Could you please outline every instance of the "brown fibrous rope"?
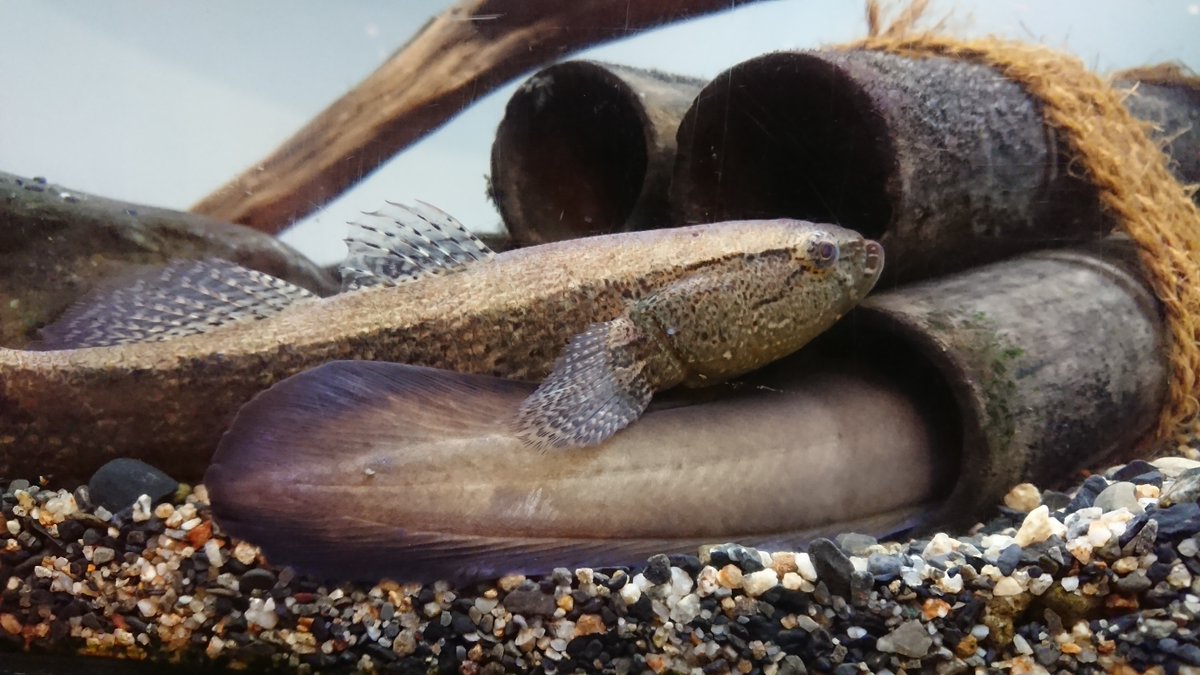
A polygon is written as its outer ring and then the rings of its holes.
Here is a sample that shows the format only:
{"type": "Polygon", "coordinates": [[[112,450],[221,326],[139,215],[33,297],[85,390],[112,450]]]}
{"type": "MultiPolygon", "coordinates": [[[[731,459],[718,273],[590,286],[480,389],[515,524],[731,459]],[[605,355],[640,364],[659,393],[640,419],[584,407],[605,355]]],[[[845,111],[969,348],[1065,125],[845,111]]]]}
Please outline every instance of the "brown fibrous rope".
{"type": "Polygon", "coordinates": [[[1168,398],[1160,417],[1156,436],[1165,440],[1194,421],[1200,408],[1196,393],[1200,362],[1200,213],[1190,196],[1191,190],[1176,179],[1169,169],[1169,159],[1149,133],[1149,125],[1134,118],[1122,104],[1122,95],[1077,59],[1043,46],[993,38],[961,40],[940,33],[938,29],[917,29],[929,0],[913,0],[886,26],[879,0],[867,0],[868,37],[840,48],[881,51],[914,58],[937,56],[968,60],[992,67],[1040,101],[1045,122],[1062,135],[1086,177],[1098,190],[1100,200],[1117,227],[1135,243],[1144,275],[1163,308],[1167,326],[1170,378],[1168,398]]]}

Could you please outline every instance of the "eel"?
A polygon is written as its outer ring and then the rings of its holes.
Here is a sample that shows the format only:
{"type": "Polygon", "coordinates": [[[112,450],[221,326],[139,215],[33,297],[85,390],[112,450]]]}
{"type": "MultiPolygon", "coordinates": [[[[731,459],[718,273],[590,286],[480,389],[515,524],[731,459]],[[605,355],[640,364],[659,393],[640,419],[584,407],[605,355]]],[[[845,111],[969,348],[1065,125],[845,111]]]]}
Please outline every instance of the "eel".
{"type": "Polygon", "coordinates": [[[42,475],[55,484],[83,481],[106,460],[123,455],[168,467],[182,479],[198,479],[236,411],[258,392],[295,373],[336,359],[381,360],[541,383],[513,423],[531,446],[576,447],[598,443],[640,415],[654,390],[714,383],[790,354],[836,321],[872,289],[883,265],[882,248],[851,230],[795,220],[736,221],[572,240],[495,254],[467,234],[461,224],[436,209],[392,206],[367,215],[353,232],[344,276],[352,291],[327,298],[306,297],[280,282],[227,264],[179,268],[137,280],[144,291],[161,291],[149,301],[120,287],[68,313],[59,329],[49,330],[48,351],[0,350],[0,475],[42,475]],[[253,301],[262,294],[271,297],[271,312],[253,301]]]}
{"type": "Polygon", "coordinates": [[[716,387],[702,404],[650,408],[638,422],[600,446],[568,452],[531,453],[504,423],[533,391],[533,384],[383,362],[337,361],[302,372],[272,387],[242,408],[220,444],[204,480],[220,531],[259,546],[272,565],[288,566],[323,579],[469,582],[513,573],[544,574],[557,567],[634,565],[657,553],[694,553],[699,546],[727,541],[793,551],[813,538],[850,530],[886,535],[916,524],[936,503],[954,465],[940,455],[943,406],[924,406],[906,364],[864,363],[841,334],[737,380],[716,387]]]}

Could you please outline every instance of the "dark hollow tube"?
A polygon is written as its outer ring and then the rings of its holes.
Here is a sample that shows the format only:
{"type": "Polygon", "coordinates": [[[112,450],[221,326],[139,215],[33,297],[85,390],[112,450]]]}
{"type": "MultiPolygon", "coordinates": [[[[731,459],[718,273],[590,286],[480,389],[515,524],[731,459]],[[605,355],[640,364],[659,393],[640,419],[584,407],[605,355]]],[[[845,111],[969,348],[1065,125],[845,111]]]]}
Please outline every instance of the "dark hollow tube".
{"type": "Polygon", "coordinates": [[[986,66],[940,57],[913,59],[877,52],[819,52],[776,52],[741,63],[712,80],[681,121],[675,174],[671,197],[676,222],[699,222],[739,217],[800,217],[852,227],[884,244],[890,258],[883,286],[965,268],[1025,250],[1100,237],[1111,227],[1100,215],[1094,189],[1078,177],[1061,138],[1043,124],[1040,105],[1017,85],[986,66]]]}
{"type": "Polygon", "coordinates": [[[1200,78],[1186,76],[1170,65],[1127,71],[1117,75],[1113,86],[1127,93],[1123,103],[1133,115],[1152,124],[1156,135],[1165,141],[1165,150],[1172,159],[1172,168],[1177,179],[1184,183],[1200,183],[1200,78]]]}
{"type": "Polygon", "coordinates": [[[515,243],[528,245],[588,235],[664,226],[669,223],[668,186],[674,166],[676,128],[683,114],[702,85],[700,80],[652,71],[586,61],[572,61],[542,69],[523,84],[509,102],[492,149],[491,189],[493,198],[515,243]]]}
{"type": "Polygon", "coordinates": [[[940,374],[934,379],[952,391],[962,438],[959,476],[945,505],[931,516],[930,523],[942,526],[969,525],[995,504],[1013,484],[1030,480],[1049,486],[1069,480],[1078,469],[1132,456],[1152,430],[1166,395],[1166,366],[1161,308],[1138,274],[1131,244],[1121,239],[1108,239],[1083,248],[1040,252],[870,297],[851,315],[849,324],[864,350],[883,351],[899,348],[906,359],[915,354],[940,374]]]}

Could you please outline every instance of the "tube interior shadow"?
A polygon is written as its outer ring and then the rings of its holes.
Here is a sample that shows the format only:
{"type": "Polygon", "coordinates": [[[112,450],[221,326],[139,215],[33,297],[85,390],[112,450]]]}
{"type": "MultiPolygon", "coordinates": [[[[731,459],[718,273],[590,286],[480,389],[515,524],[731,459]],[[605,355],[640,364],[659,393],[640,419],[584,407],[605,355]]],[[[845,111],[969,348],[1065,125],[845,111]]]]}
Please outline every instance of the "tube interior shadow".
{"type": "Polygon", "coordinates": [[[668,219],[667,188],[674,165],[675,133],[678,122],[702,84],[700,80],[628,67],[584,61],[572,61],[545,68],[526,81],[508,103],[492,149],[492,196],[515,243],[535,244],[575,237],[664,226],[668,219]]]}

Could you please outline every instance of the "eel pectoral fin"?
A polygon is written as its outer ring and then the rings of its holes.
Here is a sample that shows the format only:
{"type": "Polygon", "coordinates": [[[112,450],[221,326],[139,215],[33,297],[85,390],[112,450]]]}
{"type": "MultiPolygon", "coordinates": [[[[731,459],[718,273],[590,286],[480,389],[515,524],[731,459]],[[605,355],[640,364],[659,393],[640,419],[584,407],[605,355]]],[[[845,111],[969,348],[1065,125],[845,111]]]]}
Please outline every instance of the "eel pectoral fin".
{"type": "Polygon", "coordinates": [[[345,240],[348,249],[347,256],[340,266],[343,291],[382,285],[394,285],[429,275],[454,271],[474,262],[492,259],[496,255],[459,221],[436,207],[420,202],[414,207],[388,201],[382,209],[364,213],[361,220],[349,222],[350,232],[345,240]]]}
{"type": "Polygon", "coordinates": [[[638,418],[650,402],[654,388],[647,375],[646,349],[654,346],[641,329],[625,316],[611,321],[595,324],[572,339],[546,379],[522,405],[515,420],[516,433],[529,445],[540,449],[585,447],[601,443],[638,418]]]}
{"type": "Polygon", "coordinates": [[[134,270],[103,285],[72,305],[54,322],[41,330],[39,349],[69,349],[166,340],[204,332],[236,321],[265,318],[279,312],[298,301],[316,298],[311,292],[282,280],[222,259],[176,260],[162,267],[145,267],[134,270]]]}

